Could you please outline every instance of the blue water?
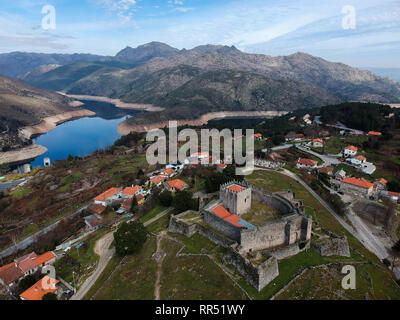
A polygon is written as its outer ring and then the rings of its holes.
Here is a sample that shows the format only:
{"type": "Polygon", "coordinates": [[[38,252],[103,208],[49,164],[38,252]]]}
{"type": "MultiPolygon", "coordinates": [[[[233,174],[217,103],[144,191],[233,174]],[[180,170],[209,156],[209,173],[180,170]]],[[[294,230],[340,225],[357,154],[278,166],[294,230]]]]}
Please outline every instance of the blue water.
{"type": "Polygon", "coordinates": [[[87,155],[99,149],[103,149],[113,144],[120,136],[117,130],[119,123],[125,119],[125,117],[117,119],[108,120],[98,117],[88,117],[64,123],[58,126],[45,134],[33,139],[35,143],[46,147],[49,150],[44,154],[36,158],[31,164],[34,168],[38,165],[43,166],[43,159],[48,156],[51,161],[65,159],[71,154],[73,156],[82,156],[87,155]]]}

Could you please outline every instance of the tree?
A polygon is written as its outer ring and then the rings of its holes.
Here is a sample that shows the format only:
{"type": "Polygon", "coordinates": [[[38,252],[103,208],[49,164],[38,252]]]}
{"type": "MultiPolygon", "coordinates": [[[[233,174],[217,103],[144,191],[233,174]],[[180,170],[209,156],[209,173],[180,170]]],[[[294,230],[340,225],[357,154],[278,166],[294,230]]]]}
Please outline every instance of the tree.
{"type": "Polygon", "coordinates": [[[49,293],[45,294],[42,298],[42,300],[57,300],[57,295],[53,293],[49,293]]]}
{"type": "Polygon", "coordinates": [[[22,279],[21,279],[18,285],[19,285],[19,289],[23,292],[32,286],[37,282],[36,278],[33,275],[29,275],[22,279]]]}
{"type": "Polygon", "coordinates": [[[138,204],[136,197],[135,195],[132,199],[132,201],[130,211],[133,212],[134,212],[138,204]]]}
{"type": "Polygon", "coordinates": [[[192,199],[192,193],[188,191],[180,191],[179,193],[178,191],[173,201],[173,205],[177,211],[181,213],[182,212],[189,210],[198,210],[198,200],[196,199],[192,199]]]}
{"type": "Polygon", "coordinates": [[[159,196],[158,199],[159,203],[163,206],[168,207],[172,204],[173,198],[171,192],[167,191],[163,191],[159,196]]]}
{"type": "Polygon", "coordinates": [[[125,222],[124,221],[118,229],[114,234],[114,238],[116,251],[117,255],[122,256],[136,253],[140,251],[147,238],[147,231],[142,223],[138,221],[133,221],[129,223],[125,222]]]}

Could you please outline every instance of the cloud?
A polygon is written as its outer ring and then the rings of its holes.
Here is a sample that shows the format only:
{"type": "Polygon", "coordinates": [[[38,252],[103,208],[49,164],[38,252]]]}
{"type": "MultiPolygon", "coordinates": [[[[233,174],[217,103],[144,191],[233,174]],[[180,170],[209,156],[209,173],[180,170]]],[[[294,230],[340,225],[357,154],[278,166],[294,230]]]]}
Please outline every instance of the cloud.
{"type": "Polygon", "coordinates": [[[135,0],[97,0],[98,5],[103,7],[116,13],[121,23],[124,24],[132,20],[133,15],[136,11],[137,1],[135,0]]]}

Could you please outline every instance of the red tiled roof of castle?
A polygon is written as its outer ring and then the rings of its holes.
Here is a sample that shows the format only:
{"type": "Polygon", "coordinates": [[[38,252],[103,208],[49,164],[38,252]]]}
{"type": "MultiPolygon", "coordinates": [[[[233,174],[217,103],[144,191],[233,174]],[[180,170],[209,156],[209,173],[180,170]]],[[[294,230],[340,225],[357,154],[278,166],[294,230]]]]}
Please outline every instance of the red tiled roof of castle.
{"type": "Polygon", "coordinates": [[[245,189],[245,188],[236,184],[232,185],[226,188],[228,189],[235,192],[239,192],[245,189]]]}
{"type": "Polygon", "coordinates": [[[230,214],[223,206],[219,205],[211,211],[214,214],[222,219],[223,219],[237,227],[244,227],[237,222],[241,220],[240,219],[237,215],[230,214]]]}
{"type": "Polygon", "coordinates": [[[340,181],[342,182],[360,187],[367,189],[368,189],[374,186],[374,184],[370,182],[365,180],[359,179],[352,177],[344,178],[344,179],[340,181]]]}

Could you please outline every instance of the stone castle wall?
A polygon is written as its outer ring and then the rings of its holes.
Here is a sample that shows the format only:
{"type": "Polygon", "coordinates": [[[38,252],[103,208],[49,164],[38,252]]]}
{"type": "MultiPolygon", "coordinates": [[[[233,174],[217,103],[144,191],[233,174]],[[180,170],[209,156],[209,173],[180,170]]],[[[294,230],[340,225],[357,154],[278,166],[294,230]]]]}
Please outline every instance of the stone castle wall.
{"type": "Polygon", "coordinates": [[[206,223],[218,231],[222,233],[230,238],[235,241],[240,242],[241,232],[242,228],[234,226],[234,225],[227,221],[221,218],[206,210],[204,210],[203,213],[204,222],[206,223]]]}
{"type": "Polygon", "coordinates": [[[236,250],[233,246],[229,247],[223,258],[224,264],[231,264],[242,274],[246,281],[260,291],[274,279],[279,275],[278,263],[276,258],[272,256],[271,257],[267,257],[265,261],[258,265],[253,264],[236,250]]]}

